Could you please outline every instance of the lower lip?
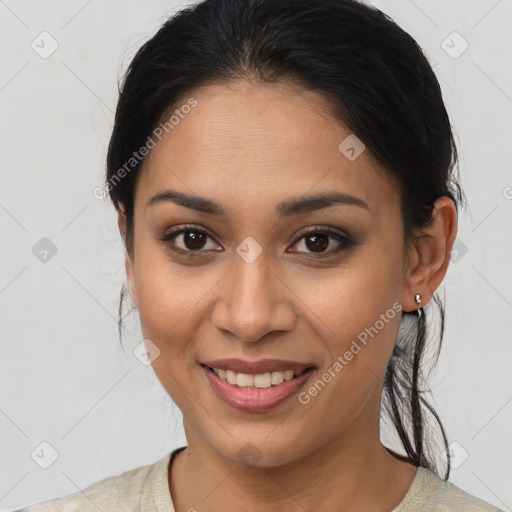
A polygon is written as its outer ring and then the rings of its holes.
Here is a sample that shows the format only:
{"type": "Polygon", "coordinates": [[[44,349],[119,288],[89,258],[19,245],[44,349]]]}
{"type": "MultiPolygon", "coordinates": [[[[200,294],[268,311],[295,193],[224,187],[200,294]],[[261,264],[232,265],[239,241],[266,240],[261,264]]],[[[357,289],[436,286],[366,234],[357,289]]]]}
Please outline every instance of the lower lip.
{"type": "Polygon", "coordinates": [[[267,388],[260,389],[252,388],[243,388],[233,385],[222,379],[205,366],[201,366],[214,390],[217,394],[224,402],[233,407],[240,410],[252,412],[262,411],[271,409],[281,404],[294,395],[304,384],[315,370],[311,367],[297,377],[284,382],[278,385],[267,388]]]}

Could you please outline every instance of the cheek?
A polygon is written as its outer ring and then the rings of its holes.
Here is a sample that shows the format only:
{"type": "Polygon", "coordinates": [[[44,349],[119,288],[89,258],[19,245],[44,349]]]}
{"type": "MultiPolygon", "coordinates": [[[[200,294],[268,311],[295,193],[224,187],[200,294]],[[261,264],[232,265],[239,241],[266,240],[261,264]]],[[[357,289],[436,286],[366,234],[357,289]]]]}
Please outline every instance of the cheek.
{"type": "Polygon", "coordinates": [[[401,287],[401,245],[392,243],[378,247],[373,244],[360,251],[353,264],[342,267],[321,281],[302,277],[301,281],[302,292],[318,298],[309,302],[309,308],[320,320],[322,335],[328,357],[318,377],[324,381],[333,382],[330,393],[325,394],[327,401],[327,396],[334,392],[349,408],[351,402],[354,407],[361,403],[379,379],[383,376],[394,347],[401,317],[400,291],[401,287]]]}
{"type": "MultiPolygon", "coordinates": [[[[367,304],[368,308],[361,310],[354,314],[340,315],[336,326],[336,337],[326,347],[329,354],[327,362],[317,373],[300,395],[299,400],[310,414],[304,417],[304,421],[308,423],[311,429],[318,428],[317,418],[323,418],[322,423],[325,432],[334,435],[366,411],[379,410],[380,396],[379,389],[382,385],[387,365],[392,354],[401,316],[401,305],[396,302],[381,309],[367,304]],[[372,406],[368,407],[369,401],[375,401],[372,406]],[[324,412],[331,411],[330,415],[324,412]]],[[[374,421],[369,416],[363,421],[374,421]]]]}
{"type": "Polygon", "coordinates": [[[185,350],[187,340],[191,337],[186,334],[194,328],[194,314],[201,304],[201,296],[205,293],[204,288],[207,284],[204,279],[195,279],[170,260],[163,250],[151,242],[141,240],[136,249],[135,266],[135,282],[137,290],[138,304],[138,309],[143,335],[155,343],[160,349],[162,358],[177,361],[175,357],[178,352],[185,350]]]}
{"type": "Polygon", "coordinates": [[[200,306],[201,298],[213,284],[209,282],[208,274],[200,266],[196,267],[181,265],[173,261],[163,244],[152,239],[150,233],[144,233],[136,238],[135,261],[135,281],[137,292],[139,315],[148,328],[161,334],[172,329],[173,325],[185,321],[187,315],[194,313],[194,309],[200,306]]]}
{"type": "Polygon", "coordinates": [[[153,371],[164,389],[180,409],[188,414],[192,414],[194,401],[190,401],[190,394],[197,397],[197,391],[190,381],[190,376],[195,375],[198,370],[194,347],[194,340],[198,339],[201,325],[203,298],[207,292],[209,281],[205,276],[193,278],[187,273],[179,270],[178,266],[167,259],[155,254],[144,254],[141,250],[137,272],[138,310],[143,337],[152,341],[160,351],[157,358],[152,361],[153,371]]]}
{"type": "Polygon", "coordinates": [[[402,249],[400,245],[389,242],[376,243],[371,241],[364,246],[359,247],[354,255],[341,265],[326,272],[310,269],[303,271],[300,276],[288,276],[288,280],[293,283],[293,289],[296,294],[307,307],[304,311],[311,319],[316,318],[316,323],[319,327],[321,337],[328,341],[334,350],[342,351],[346,344],[360,335],[377,324],[379,339],[394,339],[394,331],[399,327],[395,326],[390,329],[388,325],[398,322],[402,285],[402,249]],[[385,324],[380,320],[383,315],[385,324]]]}

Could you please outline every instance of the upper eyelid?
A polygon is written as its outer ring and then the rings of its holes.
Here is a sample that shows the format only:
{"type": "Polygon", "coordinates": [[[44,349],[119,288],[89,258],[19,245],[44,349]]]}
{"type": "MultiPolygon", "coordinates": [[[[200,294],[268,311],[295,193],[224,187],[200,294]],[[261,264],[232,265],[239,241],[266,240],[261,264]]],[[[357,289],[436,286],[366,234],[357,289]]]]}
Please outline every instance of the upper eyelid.
{"type": "Polygon", "coordinates": [[[319,232],[321,233],[325,233],[331,236],[336,235],[347,239],[351,238],[350,235],[343,230],[339,228],[327,227],[315,226],[310,227],[306,228],[300,230],[295,239],[297,241],[301,239],[310,233],[315,233],[319,232]]]}
{"type": "Polygon", "coordinates": [[[172,236],[177,236],[185,232],[190,231],[196,231],[205,233],[206,235],[215,240],[216,237],[212,234],[206,228],[193,225],[189,226],[190,225],[185,225],[174,229],[171,231],[166,231],[161,239],[166,239],[172,236]]]}

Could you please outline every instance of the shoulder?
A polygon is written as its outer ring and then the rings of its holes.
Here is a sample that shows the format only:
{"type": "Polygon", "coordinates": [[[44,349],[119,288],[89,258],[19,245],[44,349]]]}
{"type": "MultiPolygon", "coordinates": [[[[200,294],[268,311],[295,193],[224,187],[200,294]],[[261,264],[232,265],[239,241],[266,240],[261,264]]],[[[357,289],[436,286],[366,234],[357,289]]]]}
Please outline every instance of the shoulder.
{"type": "Polygon", "coordinates": [[[152,509],[147,500],[152,498],[152,494],[157,486],[162,486],[161,478],[166,480],[168,463],[173,451],[155,463],[142,466],[129,470],[117,475],[108,477],[90,485],[83,490],[60,498],[32,505],[16,512],[83,512],[103,510],[113,510],[121,512],[127,512],[152,509]]]}
{"type": "Polygon", "coordinates": [[[418,467],[416,476],[409,490],[404,499],[400,504],[393,512],[401,512],[419,510],[427,512],[503,512],[498,508],[470,494],[451,483],[442,479],[428,469],[418,467]]]}

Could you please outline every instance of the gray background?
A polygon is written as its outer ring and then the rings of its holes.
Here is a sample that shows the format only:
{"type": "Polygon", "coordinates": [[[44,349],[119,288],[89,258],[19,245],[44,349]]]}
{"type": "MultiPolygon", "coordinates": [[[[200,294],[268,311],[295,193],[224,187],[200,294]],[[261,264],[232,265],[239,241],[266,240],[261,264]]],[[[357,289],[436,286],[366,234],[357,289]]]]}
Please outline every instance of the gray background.
{"type": "MultiPolygon", "coordinates": [[[[153,374],[131,352],[143,340],[134,314],[127,324],[126,353],[120,348],[115,320],[120,286],[124,280],[123,253],[111,204],[95,198],[92,191],[101,183],[106,149],[112,125],[117,93],[117,78],[141,45],[181,3],[169,1],[32,1],[0,0],[0,173],[0,234],[0,512],[76,492],[96,481],[140,465],[153,463],[174,447],[185,445],[180,414],[153,374]],[[40,466],[52,462],[52,448],[42,442],[49,443],[58,456],[46,470],[40,466]],[[52,44],[59,46],[48,56],[52,44]]],[[[512,1],[508,0],[385,0],[373,2],[416,38],[435,67],[459,141],[462,181],[471,206],[461,217],[453,259],[442,287],[447,299],[446,339],[440,362],[431,380],[435,403],[451,440],[455,466],[450,481],[507,511],[512,507],[510,458],[512,453],[511,319],[512,297],[511,245],[512,203],[512,127],[511,42],[512,1]]]]}

